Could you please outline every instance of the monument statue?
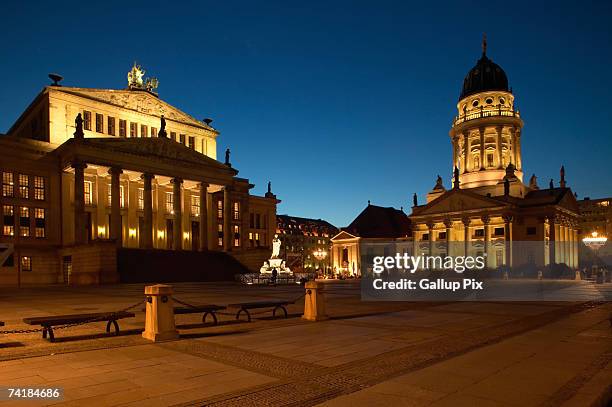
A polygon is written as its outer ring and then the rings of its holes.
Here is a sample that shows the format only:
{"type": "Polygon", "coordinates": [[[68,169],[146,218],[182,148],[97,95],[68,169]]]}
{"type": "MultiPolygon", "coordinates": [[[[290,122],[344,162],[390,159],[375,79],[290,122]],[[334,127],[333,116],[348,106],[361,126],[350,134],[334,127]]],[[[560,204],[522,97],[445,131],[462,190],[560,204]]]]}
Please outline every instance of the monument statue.
{"type": "Polygon", "coordinates": [[[272,256],[271,258],[275,259],[280,257],[280,254],[281,242],[276,233],[272,242],[272,256]]]}
{"type": "Polygon", "coordinates": [[[293,272],[286,265],[284,260],[280,258],[281,240],[279,239],[277,234],[275,234],[272,243],[272,253],[270,259],[264,262],[263,266],[260,269],[260,274],[267,275],[271,275],[275,273],[279,276],[284,277],[293,275],[293,272]]]}

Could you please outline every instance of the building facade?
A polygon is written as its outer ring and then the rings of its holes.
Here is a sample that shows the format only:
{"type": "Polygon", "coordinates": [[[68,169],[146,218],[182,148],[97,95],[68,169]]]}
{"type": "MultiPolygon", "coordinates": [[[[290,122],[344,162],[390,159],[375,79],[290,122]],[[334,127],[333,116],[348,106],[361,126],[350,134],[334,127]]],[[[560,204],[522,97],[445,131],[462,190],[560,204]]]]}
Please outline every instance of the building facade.
{"type": "Polygon", "coordinates": [[[350,225],[343,229],[331,239],[332,243],[332,266],[334,275],[338,277],[360,277],[367,267],[361,264],[365,257],[370,257],[374,255],[391,255],[391,253],[403,253],[409,251],[412,244],[412,235],[410,218],[402,211],[391,207],[382,207],[368,203],[367,207],[352,221],[350,225]]]}
{"type": "MultiPolygon", "coordinates": [[[[583,238],[597,236],[608,238],[607,243],[598,250],[598,255],[608,264],[612,263],[612,244],[609,239],[612,235],[612,197],[593,199],[586,197],[578,202],[581,216],[579,226],[579,239],[582,240],[583,238]]],[[[590,252],[584,251],[585,254],[590,252]]]]}
{"type": "Polygon", "coordinates": [[[314,219],[298,217],[287,215],[277,215],[277,227],[276,232],[282,244],[281,254],[285,260],[286,264],[294,271],[312,271],[317,270],[324,271],[328,271],[331,265],[330,260],[331,238],[338,232],[337,228],[328,222],[320,219],[314,219]]]}
{"type": "Polygon", "coordinates": [[[198,120],[161,100],[149,83],[142,80],[143,71],[135,65],[128,75],[128,88],[120,90],[66,87],[55,83],[44,88],[0,141],[3,153],[0,158],[3,221],[0,241],[5,249],[0,284],[29,283],[51,283],[90,284],[120,281],[115,260],[117,248],[154,250],[218,252],[228,253],[243,262],[256,264],[269,256],[269,248],[276,226],[276,196],[270,192],[263,197],[250,195],[253,185],[247,179],[238,177],[227,150],[224,162],[217,161],[216,142],[219,132],[211,126],[211,119],[198,120]],[[255,225],[250,220],[255,216],[265,220],[255,225]]]}
{"type": "Polygon", "coordinates": [[[523,122],[503,69],[488,58],[484,40],[482,56],[465,78],[457,106],[458,115],[454,119],[449,133],[452,147],[452,160],[453,176],[450,189],[446,189],[440,176],[427,198],[426,204],[418,205],[416,195],[411,217],[415,246],[425,253],[478,255],[487,254],[487,267],[494,268],[505,266],[515,267],[529,264],[540,267],[555,263],[562,263],[572,268],[578,268],[579,220],[579,206],[565,179],[565,170],[561,168],[558,186],[551,179],[548,188],[539,188],[535,174],[526,185],[523,181],[523,166],[521,152],[523,122]]]}

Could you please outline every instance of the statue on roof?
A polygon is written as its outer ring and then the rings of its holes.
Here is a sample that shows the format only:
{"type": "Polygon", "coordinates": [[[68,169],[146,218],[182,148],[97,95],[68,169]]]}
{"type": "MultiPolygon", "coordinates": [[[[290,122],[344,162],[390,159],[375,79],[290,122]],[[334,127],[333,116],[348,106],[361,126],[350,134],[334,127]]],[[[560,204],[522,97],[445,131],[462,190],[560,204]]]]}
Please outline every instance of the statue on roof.
{"type": "Polygon", "coordinates": [[[162,113],[160,120],[160,129],[158,133],[158,137],[166,138],[167,137],[166,126],[166,121],[163,114],[162,113]]]}
{"type": "Polygon", "coordinates": [[[83,124],[83,119],[81,113],[78,113],[75,119],[75,130],[74,135],[76,139],[81,139],[84,137],[83,124]]]}
{"type": "Polygon", "coordinates": [[[458,189],[460,184],[459,177],[459,170],[457,166],[455,166],[454,171],[454,183],[453,187],[458,189]]]}
{"type": "Polygon", "coordinates": [[[549,187],[550,189],[554,189],[554,182],[552,178],[551,178],[549,183],[549,187]]]}
{"type": "Polygon", "coordinates": [[[537,178],[535,174],[533,174],[530,179],[529,182],[529,188],[536,190],[539,189],[538,185],[537,184],[537,178]]]}
{"type": "Polygon", "coordinates": [[[230,158],[230,153],[231,153],[229,148],[227,148],[225,152],[225,165],[231,167],[230,158]]]}
{"type": "Polygon", "coordinates": [[[563,164],[560,169],[560,186],[561,188],[565,188],[566,187],[565,174],[565,170],[563,164]]]}
{"type": "Polygon", "coordinates": [[[413,195],[413,206],[418,206],[418,198],[416,192],[413,195]]]}
{"type": "Polygon", "coordinates": [[[138,66],[135,61],[132,68],[127,74],[128,84],[128,88],[137,88],[141,89],[144,88],[143,77],[145,72],[139,64],[138,66]]]}

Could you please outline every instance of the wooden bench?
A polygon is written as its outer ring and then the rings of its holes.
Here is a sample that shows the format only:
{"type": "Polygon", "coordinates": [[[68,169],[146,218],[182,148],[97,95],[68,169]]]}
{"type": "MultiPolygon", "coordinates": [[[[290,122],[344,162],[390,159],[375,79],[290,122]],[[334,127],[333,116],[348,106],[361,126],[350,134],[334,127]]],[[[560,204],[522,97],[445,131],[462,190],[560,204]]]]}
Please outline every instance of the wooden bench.
{"type": "Polygon", "coordinates": [[[251,315],[249,311],[253,309],[272,308],[272,314],[274,318],[276,315],[276,311],[280,309],[284,312],[285,318],[289,317],[285,306],[295,303],[294,301],[282,300],[271,300],[269,301],[264,301],[250,302],[230,304],[229,303],[228,307],[233,308],[237,308],[239,309],[236,315],[236,319],[240,319],[240,315],[243,311],[247,315],[248,319],[248,322],[251,322],[251,315]]]}
{"type": "Polygon", "coordinates": [[[42,335],[43,339],[48,337],[49,342],[55,342],[55,337],[53,331],[53,326],[107,321],[106,332],[110,332],[110,327],[113,323],[115,330],[115,335],[119,335],[119,326],[117,322],[119,319],[130,318],[136,315],[130,312],[120,311],[122,312],[107,312],[99,313],[79,314],[63,315],[40,317],[24,318],[23,322],[29,325],[39,325],[43,327],[42,335]]]}
{"type": "Polygon", "coordinates": [[[210,305],[201,305],[190,307],[174,307],[174,315],[182,314],[186,314],[203,313],[202,323],[205,323],[208,315],[212,316],[214,322],[214,326],[218,324],[218,320],[215,312],[226,309],[227,307],[223,306],[208,304],[210,305]]]}

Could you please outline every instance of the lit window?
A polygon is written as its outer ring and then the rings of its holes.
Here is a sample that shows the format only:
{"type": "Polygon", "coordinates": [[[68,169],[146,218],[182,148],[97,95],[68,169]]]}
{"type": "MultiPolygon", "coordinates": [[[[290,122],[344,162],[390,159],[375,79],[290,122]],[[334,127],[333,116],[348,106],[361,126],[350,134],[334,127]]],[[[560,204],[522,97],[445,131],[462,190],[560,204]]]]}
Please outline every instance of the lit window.
{"type": "Polygon", "coordinates": [[[45,213],[45,209],[41,208],[35,208],[34,212],[35,214],[35,237],[40,238],[44,238],[46,235],[45,213]]]}
{"type": "Polygon", "coordinates": [[[83,126],[85,130],[91,130],[92,120],[91,112],[89,111],[84,111],[83,114],[83,126]]]}
{"type": "MultiPolygon", "coordinates": [[[[124,208],[125,204],[124,197],[124,186],[120,184],[120,192],[119,196],[120,206],[122,208],[124,208]]],[[[112,206],[112,186],[110,183],[108,186],[108,206],[112,206]]]]}
{"type": "Polygon", "coordinates": [[[112,136],[115,136],[115,118],[109,116],[107,119],[107,133],[112,136]]]}
{"type": "Polygon", "coordinates": [[[120,119],[119,122],[119,136],[122,137],[126,137],[127,121],[125,120],[120,119]]]}
{"type": "Polygon", "coordinates": [[[14,228],[15,222],[14,211],[14,207],[10,205],[3,205],[3,236],[14,236],[14,228]]]}
{"type": "Polygon", "coordinates": [[[180,134],[180,143],[184,145],[186,144],[186,135],[184,134],[180,134]]]}
{"type": "Polygon", "coordinates": [[[85,205],[91,205],[92,203],[92,190],[93,186],[91,181],[84,181],[84,195],[85,205]]]}
{"type": "Polygon", "coordinates": [[[260,237],[259,233],[255,233],[255,242],[256,246],[260,247],[260,237]]]}
{"type": "Polygon", "coordinates": [[[157,128],[153,127],[151,127],[151,137],[156,137],[158,136],[157,132],[157,128]]]}
{"type": "Polygon", "coordinates": [[[169,213],[173,213],[173,210],[174,196],[172,192],[167,192],[166,195],[166,212],[169,213]]]}
{"type": "Polygon", "coordinates": [[[235,220],[239,220],[240,218],[240,203],[238,202],[234,202],[233,207],[233,219],[235,220]]]}
{"type": "Polygon", "coordinates": [[[218,225],[218,246],[223,246],[223,226],[220,222],[218,225]]]}
{"type": "Polygon", "coordinates": [[[222,200],[218,200],[217,203],[217,217],[218,219],[222,219],[223,217],[223,202],[222,200]]]}
{"type": "Polygon", "coordinates": [[[192,195],[191,198],[191,214],[194,216],[199,216],[200,214],[200,197],[196,195],[192,195]]]}
{"type": "Polygon", "coordinates": [[[41,176],[35,176],[34,179],[34,199],[37,200],[45,200],[45,178],[41,176]]]}
{"type": "Polygon", "coordinates": [[[2,181],[3,182],[2,187],[3,197],[13,197],[14,193],[14,182],[13,173],[9,172],[3,172],[2,181]]]}
{"type": "Polygon", "coordinates": [[[487,166],[489,167],[493,167],[494,165],[494,157],[493,153],[488,153],[487,156],[487,166]]]}
{"type": "Polygon", "coordinates": [[[191,136],[190,135],[188,144],[189,148],[196,150],[195,149],[195,137],[191,136]]]}
{"type": "Polygon", "coordinates": [[[19,174],[19,185],[20,197],[23,198],[28,199],[29,197],[29,176],[24,174],[19,174]]]}
{"type": "Polygon", "coordinates": [[[240,245],[240,226],[238,225],[234,225],[233,230],[234,228],[234,247],[239,247],[240,245]]]}
{"type": "Polygon", "coordinates": [[[138,208],[139,210],[143,210],[144,208],[144,190],[143,188],[139,188],[138,191],[138,208]]]}
{"type": "Polygon", "coordinates": [[[19,231],[20,229],[19,235],[23,237],[29,237],[30,235],[30,212],[28,207],[20,207],[19,214],[19,227],[20,225],[19,231]]]}
{"type": "Polygon", "coordinates": [[[21,271],[25,271],[28,272],[32,271],[32,260],[30,256],[21,256],[21,271]]]}
{"type": "Polygon", "coordinates": [[[137,123],[132,123],[131,121],[130,126],[130,137],[138,137],[138,130],[137,123]]]}
{"type": "Polygon", "coordinates": [[[95,116],[96,118],[96,123],[95,121],[96,131],[98,133],[103,133],[103,115],[98,113],[97,112],[95,116]]]}
{"type": "Polygon", "coordinates": [[[141,125],[141,137],[148,137],[148,127],[145,125],[141,125]]]}

